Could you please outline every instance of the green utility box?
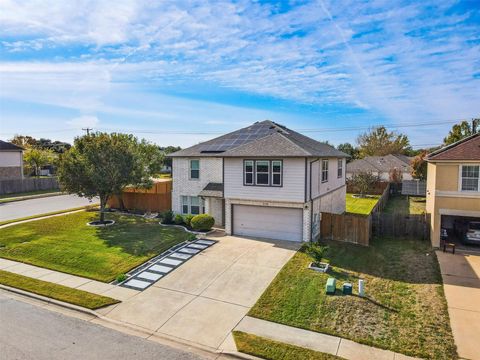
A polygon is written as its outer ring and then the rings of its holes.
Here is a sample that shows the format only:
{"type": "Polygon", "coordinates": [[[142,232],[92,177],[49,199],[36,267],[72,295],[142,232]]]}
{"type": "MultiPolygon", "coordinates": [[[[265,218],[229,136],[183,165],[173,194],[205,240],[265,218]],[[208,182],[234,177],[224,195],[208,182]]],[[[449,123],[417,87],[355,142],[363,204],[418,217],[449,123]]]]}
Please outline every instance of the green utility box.
{"type": "Polygon", "coordinates": [[[344,283],[342,289],[343,294],[346,295],[352,295],[352,284],[350,283],[344,283]]]}
{"type": "Polygon", "coordinates": [[[330,294],[331,295],[335,294],[336,286],[336,280],[337,279],[329,277],[326,283],[326,294],[330,294]]]}

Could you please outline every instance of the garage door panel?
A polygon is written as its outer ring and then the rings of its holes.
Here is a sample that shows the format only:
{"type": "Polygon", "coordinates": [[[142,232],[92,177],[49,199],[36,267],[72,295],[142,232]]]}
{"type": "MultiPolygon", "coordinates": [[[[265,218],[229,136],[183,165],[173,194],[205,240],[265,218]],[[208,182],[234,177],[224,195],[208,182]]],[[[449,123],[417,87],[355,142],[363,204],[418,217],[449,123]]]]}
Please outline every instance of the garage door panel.
{"type": "Polygon", "coordinates": [[[260,206],[240,205],[234,205],[233,212],[233,231],[235,235],[257,237],[295,241],[301,241],[303,226],[302,209],[294,208],[264,207],[260,206]]]}

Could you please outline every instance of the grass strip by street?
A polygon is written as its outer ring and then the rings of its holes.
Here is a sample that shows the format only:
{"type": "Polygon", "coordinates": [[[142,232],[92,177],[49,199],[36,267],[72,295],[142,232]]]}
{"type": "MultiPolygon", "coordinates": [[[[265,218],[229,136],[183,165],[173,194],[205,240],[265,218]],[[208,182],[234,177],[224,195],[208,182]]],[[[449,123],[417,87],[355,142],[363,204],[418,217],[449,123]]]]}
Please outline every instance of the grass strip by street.
{"type": "Polygon", "coordinates": [[[119,301],[115,299],[68,287],[20,275],[0,270],[0,284],[19,289],[39,295],[76,305],[93,310],[113,304],[119,303],[119,301]]]}
{"type": "Polygon", "coordinates": [[[13,219],[0,222],[0,226],[11,224],[18,222],[35,219],[39,219],[50,216],[62,214],[74,211],[82,210],[86,210],[99,205],[97,204],[92,204],[90,205],[73,208],[56,211],[52,212],[34,215],[26,217],[13,219]]]}
{"type": "Polygon", "coordinates": [[[233,335],[238,351],[247,354],[269,360],[295,360],[299,359],[306,360],[338,360],[343,358],[333,355],[312,350],[276,341],[239,331],[234,331],[233,335]]]}
{"type": "Polygon", "coordinates": [[[196,237],[182,229],[171,227],[163,227],[158,224],[159,219],[148,219],[140,216],[126,215],[115,213],[107,213],[106,218],[116,221],[114,225],[105,227],[97,227],[87,226],[88,222],[98,219],[98,211],[83,211],[12,225],[2,229],[2,235],[0,239],[0,257],[104,282],[109,282],[113,280],[119,275],[125,273],[175,245],[188,240],[192,240],[196,237]]]}
{"type": "Polygon", "coordinates": [[[381,196],[379,195],[367,195],[367,197],[362,198],[358,197],[354,197],[355,194],[347,193],[346,196],[346,212],[348,213],[364,215],[369,215],[379,200],[381,196]]]}
{"type": "Polygon", "coordinates": [[[28,192],[24,193],[20,193],[0,195],[0,204],[31,199],[33,199],[49,197],[63,195],[61,194],[64,194],[57,189],[53,189],[55,190],[42,191],[28,192]]]}
{"type": "Polygon", "coordinates": [[[438,262],[429,242],[417,240],[390,238],[377,238],[372,241],[369,247],[333,241],[325,242],[330,247],[323,259],[332,266],[328,273],[320,273],[307,268],[312,261],[303,248],[285,265],[249,313],[250,316],[295,327],[341,337],[360,343],[416,357],[450,360],[457,358],[456,349],[453,339],[438,262]],[[337,279],[337,291],[335,295],[325,295],[325,286],[329,276],[337,279]],[[344,282],[353,283],[355,291],[353,296],[341,295],[341,287],[344,282]],[[364,279],[366,286],[366,297],[359,297],[356,288],[359,279],[364,279]]]}

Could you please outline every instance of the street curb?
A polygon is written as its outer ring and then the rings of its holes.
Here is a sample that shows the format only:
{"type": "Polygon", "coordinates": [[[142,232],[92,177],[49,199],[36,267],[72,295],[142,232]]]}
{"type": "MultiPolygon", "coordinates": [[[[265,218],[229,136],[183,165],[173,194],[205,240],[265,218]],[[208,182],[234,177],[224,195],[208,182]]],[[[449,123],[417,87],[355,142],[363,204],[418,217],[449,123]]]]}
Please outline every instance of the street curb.
{"type": "Polygon", "coordinates": [[[16,197],[12,200],[6,201],[0,201],[0,204],[4,204],[21,201],[37,199],[51,197],[64,195],[66,194],[61,192],[57,192],[55,193],[51,193],[34,195],[21,197],[16,197]]]}
{"type": "MultiPolygon", "coordinates": [[[[261,359],[250,355],[237,352],[227,351],[215,351],[214,349],[181,339],[169,336],[165,334],[159,333],[138,327],[119,321],[112,319],[100,314],[96,311],[85,308],[29,292],[19,289],[0,284],[0,289],[19,295],[44,302],[47,304],[51,304],[70,310],[78,312],[92,316],[97,319],[117,327],[119,332],[128,333],[124,331],[122,332],[121,328],[135,332],[144,334],[146,340],[155,342],[155,340],[150,340],[150,337],[154,337],[157,339],[163,340],[164,344],[171,347],[175,347],[173,343],[181,349],[185,347],[192,350],[193,353],[207,353],[216,357],[227,356],[235,359],[248,360],[254,360],[261,359]]],[[[103,326],[100,322],[96,323],[103,326]]]]}

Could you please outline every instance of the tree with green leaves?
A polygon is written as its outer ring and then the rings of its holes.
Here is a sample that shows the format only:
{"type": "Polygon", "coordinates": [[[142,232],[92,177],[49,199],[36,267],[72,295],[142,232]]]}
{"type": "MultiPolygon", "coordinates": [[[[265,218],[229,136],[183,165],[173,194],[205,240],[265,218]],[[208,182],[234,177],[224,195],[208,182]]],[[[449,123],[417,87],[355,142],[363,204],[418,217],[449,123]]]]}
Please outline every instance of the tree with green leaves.
{"type": "Polygon", "coordinates": [[[361,171],[356,173],[355,173],[347,180],[347,184],[353,187],[355,191],[359,193],[361,197],[365,197],[368,193],[372,191],[376,183],[380,180],[378,176],[369,171],[361,171]]]}
{"type": "Polygon", "coordinates": [[[23,158],[26,169],[33,169],[35,176],[40,176],[40,171],[43,166],[49,165],[56,161],[56,157],[54,153],[50,150],[44,150],[36,148],[28,148],[24,151],[23,158]]]}
{"type": "Polygon", "coordinates": [[[378,126],[358,136],[357,141],[359,148],[360,158],[368,156],[384,156],[390,154],[405,154],[411,149],[408,138],[406,135],[393,132],[388,132],[384,126],[378,126]]]}
{"type": "Polygon", "coordinates": [[[76,138],[73,147],[62,155],[59,165],[58,174],[60,184],[65,191],[87,198],[100,197],[100,222],[105,223],[105,209],[108,199],[114,195],[120,195],[126,186],[145,187],[150,187],[152,183],[151,177],[161,169],[163,162],[163,156],[158,147],[143,140],[139,141],[134,135],[114,133],[110,134],[98,132],[76,138]]]}
{"type": "Polygon", "coordinates": [[[411,174],[414,179],[422,180],[426,180],[427,178],[427,162],[425,159],[427,152],[425,151],[420,154],[414,157],[411,161],[411,165],[412,169],[411,174]]]}
{"type": "Polygon", "coordinates": [[[358,158],[359,154],[359,150],[351,144],[347,142],[348,143],[344,143],[337,146],[337,149],[345,153],[351,157],[348,160],[347,158],[347,162],[349,162],[358,158]]]}
{"type": "MultiPolygon", "coordinates": [[[[479,131],[478,126],[475,126],[478,128],[474,129],[472,127],[468,121],[462,121],[461,123],[453,125],[453,126],[449,132],[449,134],[443,139],[444,145],[448,145],[456,142],[474,134],[475,132],[479,131]]],[[[476,124],[475,121],[474,124],[476,124]]]]}

